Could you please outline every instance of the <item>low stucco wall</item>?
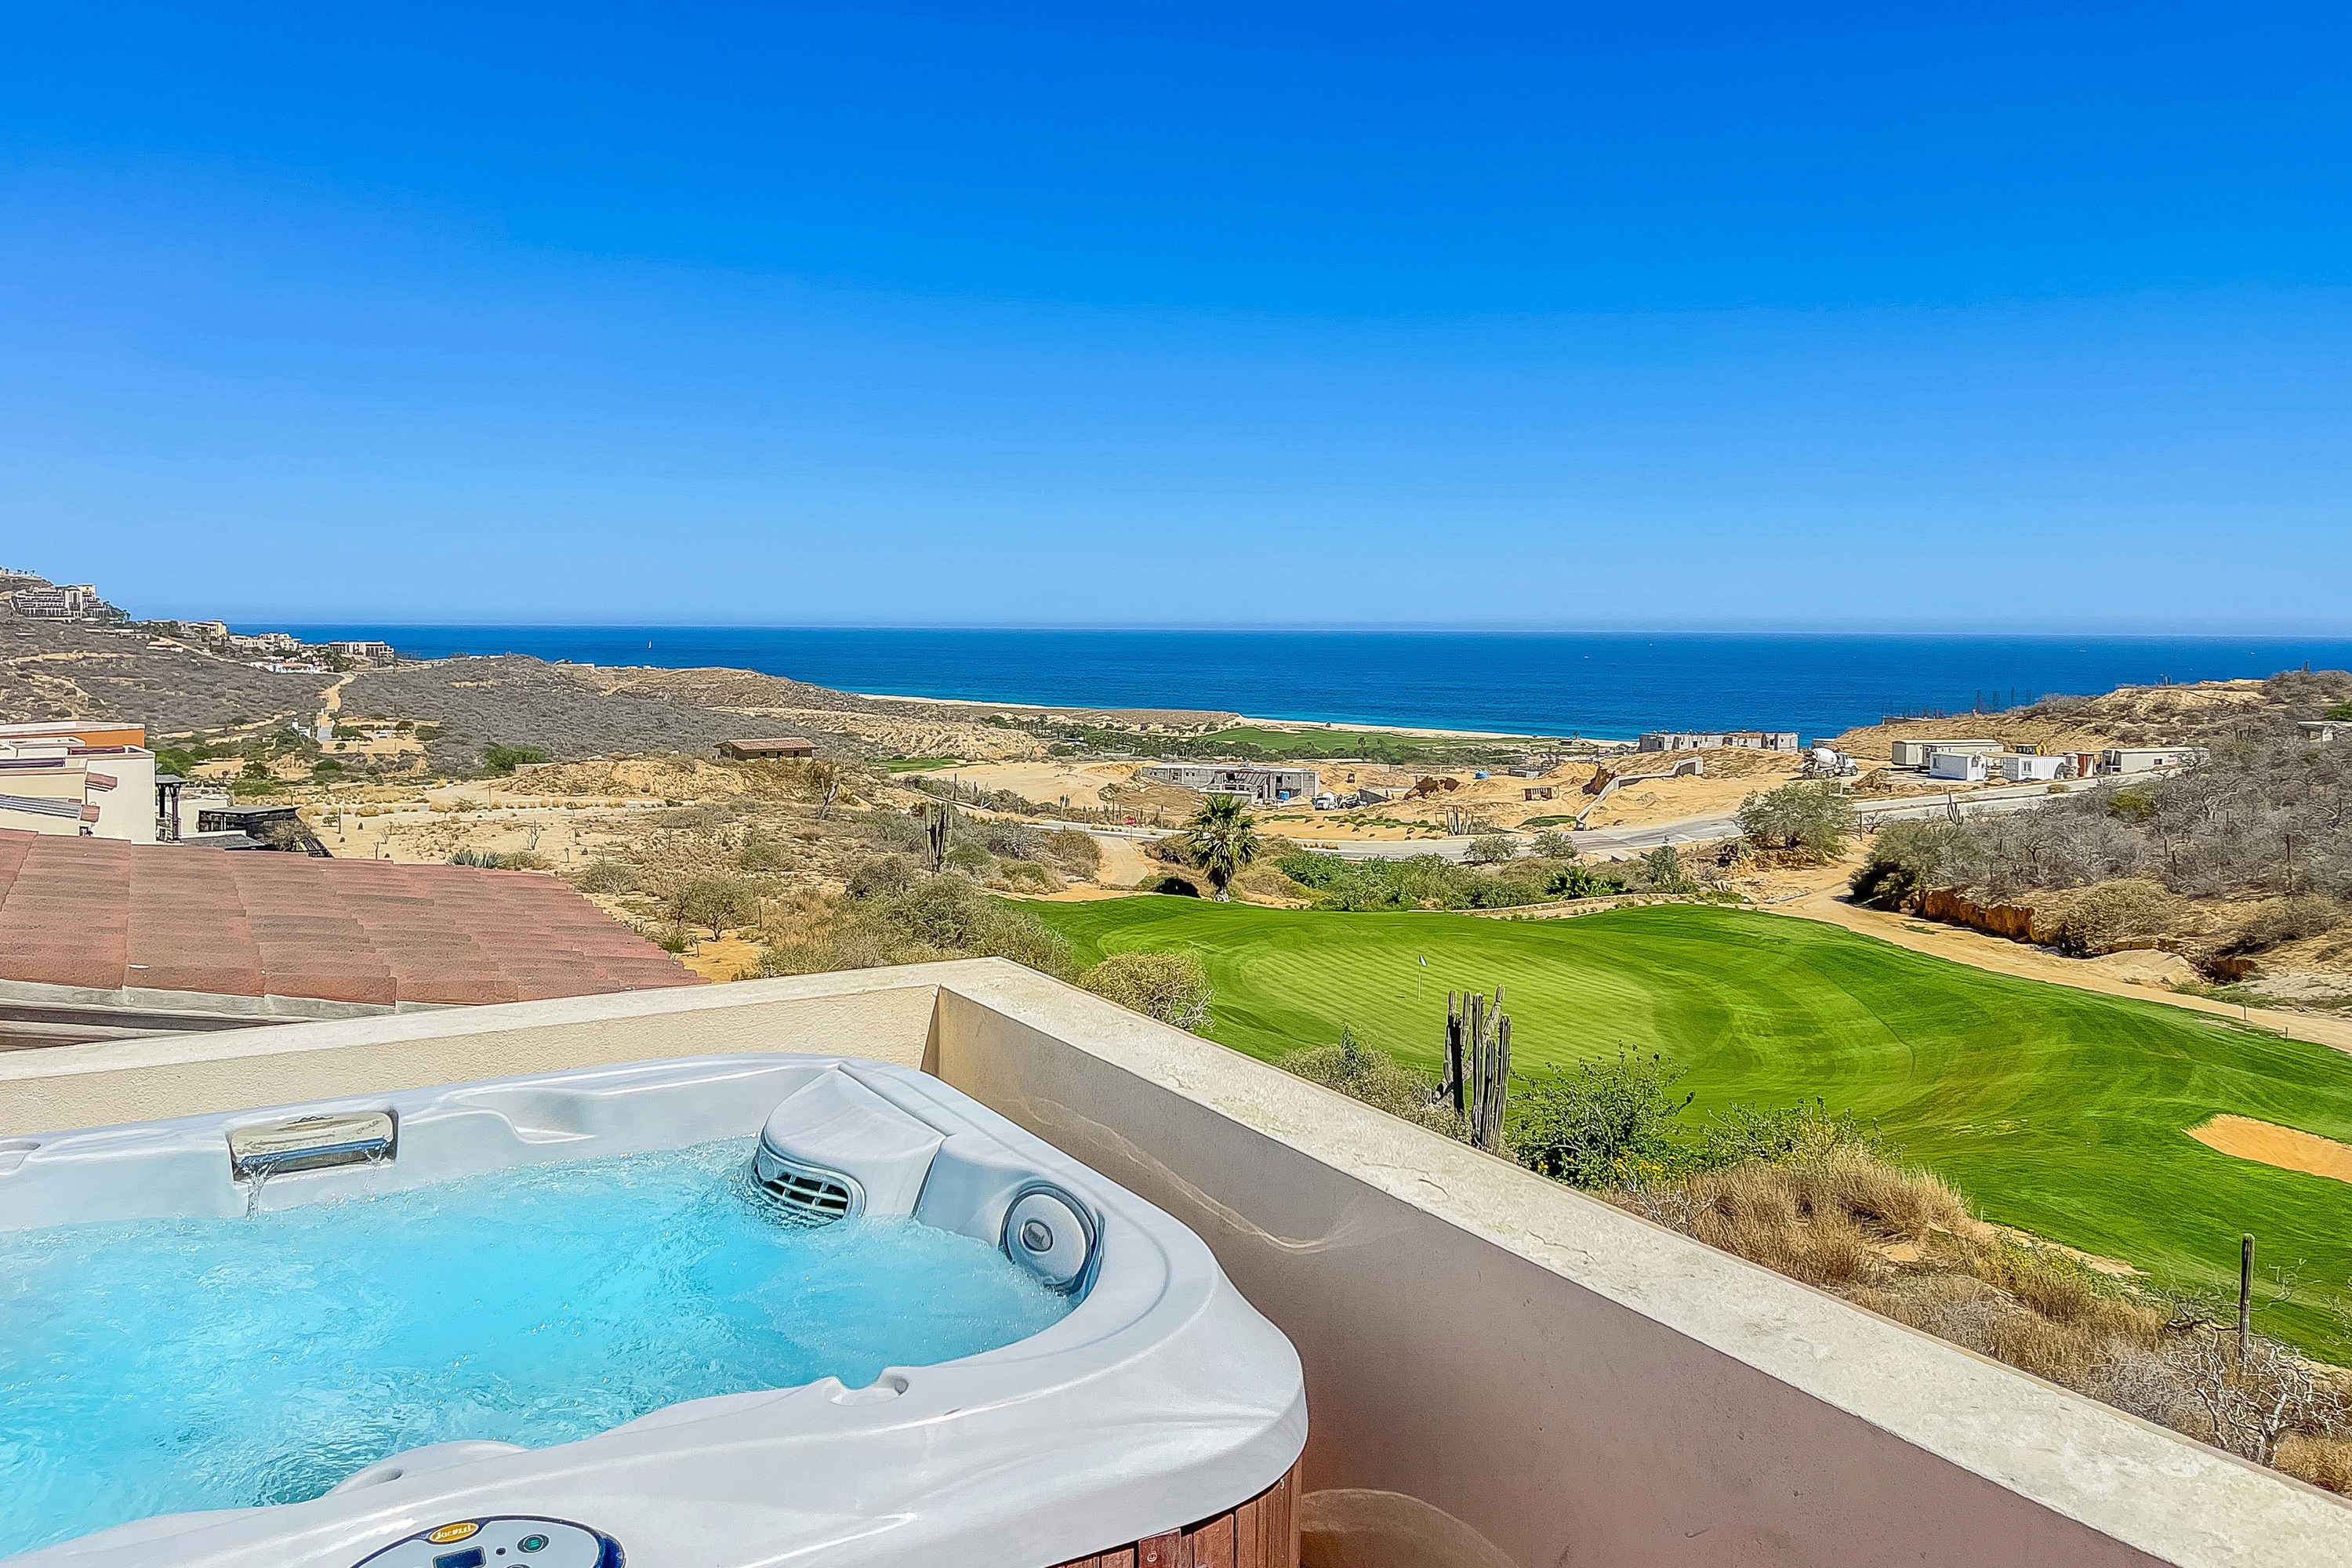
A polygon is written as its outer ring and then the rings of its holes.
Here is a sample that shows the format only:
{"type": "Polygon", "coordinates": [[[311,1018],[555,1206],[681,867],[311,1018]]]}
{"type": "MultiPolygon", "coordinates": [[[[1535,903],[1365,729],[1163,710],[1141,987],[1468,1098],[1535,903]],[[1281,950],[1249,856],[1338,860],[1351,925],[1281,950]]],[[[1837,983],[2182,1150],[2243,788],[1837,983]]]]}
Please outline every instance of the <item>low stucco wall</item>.
{"type": "Polygon", "coordinates": [[[685,1056],[740,1052],[835,1052],[918,1067],[923,1059],[935,1009],[938,973],[969,966],[929,965],[894,970],[574,998],[0,1053],[0,1135],[64,1130],[377,1092],[568,1068],[685,1056]]]}
{"type": "Polygon", "coordinates": [[[1417,1498],[1465,1524],[1524,1568],[1624,1568],[1680,1563],[2043,1565],[2352,1563],[2352,1506],[1923,1335],[1285,1074],[1053,984],[1013,971],[942,989],[933,1071],[1184,1220],[1211,1243],[1243,1292],[1293,1339],[1307,1367],[1311,1426],[1305,1483],[1310,1497],[1339,1488],[1417,1498]]]}
{"type": "Polygon", "coordinates": [[[2352,1509],[2332,1498],[1914,1332],[1231,1052],[1006,963],[988,961],[15,1053],[0,1058],[0,1132],[27,1132],[265,1105],[596,1063],[731,1051],[839,1051],[924,1067],[1181,1218],[1210,1242],[1238,1287],[1298,1345],[1309,1381],[1308,1510],[1339,1538],[1403,1519],[1450,1563],[1516,1562],[1523,1568],[1634,1568],[1647,1564],[2251,1564],[2291,1568],[2352,1563],[2352,1509]]]}

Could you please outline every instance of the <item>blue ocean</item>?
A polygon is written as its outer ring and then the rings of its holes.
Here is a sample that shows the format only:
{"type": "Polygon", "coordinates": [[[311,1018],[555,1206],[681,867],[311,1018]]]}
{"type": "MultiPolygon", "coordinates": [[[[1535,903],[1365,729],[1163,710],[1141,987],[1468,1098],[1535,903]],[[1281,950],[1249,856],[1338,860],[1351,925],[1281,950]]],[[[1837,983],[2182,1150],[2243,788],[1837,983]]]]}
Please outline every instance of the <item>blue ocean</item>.
{"type": "Polygon", "coordinates": [[[1430,632],[362,626],[284,627],[308,638],[380,637],[411,658],[512,652],[602,665],[743,668],[866,693],[1084,706],[1210,709],[1282,720],[1412,725],[1623,740],[1652,727],[1764,727],[1822,737],[1898,712],[1999,710],[2052,693],[2098,693],[2119,685],[2268,676],[2291,667],[2352,668],[2352,640],[2340,637],[2101,637],[1430,632]]]}

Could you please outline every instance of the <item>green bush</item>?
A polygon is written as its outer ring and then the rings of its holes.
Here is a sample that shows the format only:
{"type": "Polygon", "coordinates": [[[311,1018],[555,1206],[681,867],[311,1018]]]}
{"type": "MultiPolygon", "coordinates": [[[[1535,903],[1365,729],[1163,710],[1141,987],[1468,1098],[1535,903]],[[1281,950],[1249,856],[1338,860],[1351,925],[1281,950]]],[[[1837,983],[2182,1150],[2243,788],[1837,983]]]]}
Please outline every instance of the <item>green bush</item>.
{"type": "Polygon", "coordinates": [[[1501,834],[1492,834],[1476,837],[1465,851],[1465,860],[1472,864],[1487,865],[1507,862],[1517,856],[1517,845],[1510,837],[1501,834]]]}
{"type": "Polygon", "coordinates": [[[1686,894],[1698,889],[1685,869],[1678,850],[1672,845],[1663,846],[1642,858],[1641,862],[1650,890],[1662,893],[1686,894]]]}
{"type": "Polygon", "coordinates": [[[699,925],[709,930],[713,940],[719,939],[727,928],[747,923],[758,910],[759,889],[755,885],[729,877],[704,877],[684,881],[668,889],[664,900],[664,912],[676,925],[699,925]]]}
{"type": "Polygon", "coordinates": [[[1927,820],[1905,820],[1887,824],[1873,837],[1864,863],[1849,879],[1850,891],[1856,902],[1882,909],[1895,909],[1912,904],[1932,888],[1952,837],[1950,825],[1927,820]]]}
{"type": "Polygon", "coordinates": [[[1307,1048],[1284,1057],[1279,1064],[1287,1071],[1380,1110],[1454,1138],[1464,1136],[1463,1123],[1449,1104],[1439,1102],[1435,1080],[1396,1064],[1386,1053],[1362,1045],[1344,1025],[1338,1044],[1307,1048]]]}
{"type": "Polygon", "coordinates": [[[1537,833],[1533,845],[1535,854],[1543,858],[1572,862],[1578,858],[1579,852],[1575,847],[1571,833],[1555,828],[1537,833]]]}
{"type": "Polygon", "coordinates": [[[1084,988],[1128,1008],[1181,1028],[1199,1032],[1207,1022],[1213,994],[1202,961],[1189,952],[1130,952],[1113,954],[1083,973],[1076,982],[1084,988]]]}
{"type": "Polygon", "coordinates": [[[614,861],[600,859],[590,862],[573,879],[573,885],[583,892],[611,896],[628,893],[637,888],[636,873],[625,865],[614,861]]]}
{"type": "Polygon", "coordinates": [[[1814,783],[1794,782],[1764,794],[1748,795],[1736,813],[1744,837],[1751,843],[1765,849],[1796,852],[1816,860],[1832,859],[1843,854],[1854,820],[1853,809],[1843,787],[1832,780],[1814,783]]]}
{"type": "Polygon", "coordinates": [[[1673,1092],[1681,1074],[1655,1054],[1646,1058],[1621,1052],[1613,1063],[1585,1063],[1571,1070],[1552,1069],[1513,1081],[1509,1094],[1510,1141],[1520,1161],[1539,1173],[1583,1188],[1618,1188],[1686,1173],[1693,1164],[1688,1150],[1673,1134],[1673,1123],[1696,1096],[1673,1092]]]}
{"type": "Polygon", "coordinates": [[[541,749],[529,746],[513,746],[494,743],[485,746],[482,755],[484,772],[494,776],[511,775],[518,765],[543,763],[550,760],[548,752],[541,749]]]}
{"type": "Polygon", "coordinates": [[[738,868],[745,872],[759,873],[784,872],[796,868],[798,859],[783,843],[764,835],[754,835],[748,838],[736,858],[738,868]]]}

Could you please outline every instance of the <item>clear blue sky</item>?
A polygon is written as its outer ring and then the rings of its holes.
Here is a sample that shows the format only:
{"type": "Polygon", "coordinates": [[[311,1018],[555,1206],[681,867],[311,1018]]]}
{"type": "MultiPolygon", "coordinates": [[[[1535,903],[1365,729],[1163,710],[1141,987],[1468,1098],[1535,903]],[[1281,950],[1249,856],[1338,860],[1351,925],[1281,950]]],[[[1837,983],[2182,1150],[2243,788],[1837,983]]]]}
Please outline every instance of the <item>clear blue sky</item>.
{"type": "Polygon", "coordinates": [[[411,621],[1319,624],[2338,631],[2352,627],[2352,14],[2336,5],[10,5],[0,61],[0,563],[100,582],[139,613],[411,621]]]}

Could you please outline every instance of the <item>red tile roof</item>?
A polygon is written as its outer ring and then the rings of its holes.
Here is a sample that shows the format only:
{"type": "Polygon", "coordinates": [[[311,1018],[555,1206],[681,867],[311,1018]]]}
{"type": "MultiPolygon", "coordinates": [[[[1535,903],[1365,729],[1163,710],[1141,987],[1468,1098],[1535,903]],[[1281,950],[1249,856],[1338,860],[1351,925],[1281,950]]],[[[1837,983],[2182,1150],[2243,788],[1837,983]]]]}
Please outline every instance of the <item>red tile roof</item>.
{"type": "Polygon", "coordinates": [[[363,1003],[492,1003],[695,984],[698,977],[550,875],[447,866],[317,858],[295,854],[131,843],[0,830],[0,979],[111,990],[123,986],[249,996],[270,994],[363,1003]]]}

